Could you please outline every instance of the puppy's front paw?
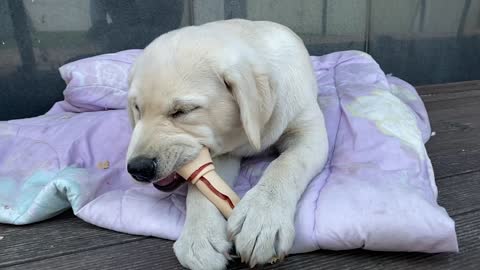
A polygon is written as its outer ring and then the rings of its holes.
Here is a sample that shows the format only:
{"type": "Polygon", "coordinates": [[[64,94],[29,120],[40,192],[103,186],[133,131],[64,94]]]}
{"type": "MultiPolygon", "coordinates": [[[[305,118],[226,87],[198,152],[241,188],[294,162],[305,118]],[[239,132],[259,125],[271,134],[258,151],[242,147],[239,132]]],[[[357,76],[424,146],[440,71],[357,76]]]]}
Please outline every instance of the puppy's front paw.
{"type": "Polygon", "coordinates": [[[227,240],[226,227],[226,222],[222,220],[216,224],[210,222],[208,226],[201,226],[193,228],[186,228],[178,240],[174,244],[173,248],[176,255],[182,266],[194,270],[210,270],[225,269],[229,258],[229,252],[231,248],[231,243],[227,240]]]}
{"type": "Polygon", "coordinates": [[[252,268],[257,264],[272,263],[285,257],[292,246],[295,235],[294,220],[295,205],[282,205],[280,201],[269,198],[268,194],[259,190],[254,188],[244,196],[240,202],[235,208],[228,221],[228,230],[230,238],[234,240],[237,253],[241,256],[243,262],[249,263],[252,268]]]}

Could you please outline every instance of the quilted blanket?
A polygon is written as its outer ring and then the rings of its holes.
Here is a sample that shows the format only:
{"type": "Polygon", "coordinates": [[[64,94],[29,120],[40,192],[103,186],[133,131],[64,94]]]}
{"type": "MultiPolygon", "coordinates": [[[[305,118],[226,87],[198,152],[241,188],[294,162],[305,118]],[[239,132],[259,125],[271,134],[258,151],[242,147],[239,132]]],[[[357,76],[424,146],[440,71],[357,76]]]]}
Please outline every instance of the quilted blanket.
{"type": "MultiPolygon", "coordinates": [[[[318,81],[318,103],[325,115],[330,148],[328,162],[324,170],[312,180],[298,205],[296,217],[296,238],[292,253],[298,253],[321,249],[341,250],[358,248],[387,251],[452,252],[458,251],[454,222],[437,202],[437,189],[431,163],[424,146],[430,135],[429,121],[424,105],[413,87],[401,79],[385,74],[369,54],[357,51],[346,51],[311,58],[318,81]]],[[[62,66],[59,71],[67,84],[63,101],[56,103],[47,114],[33,118],[0,122],[0,223],[26,224],[48,219],[71,207],[76,216],[92,224],[125,233],[153,236],[175,240],[183,228],[185,212],[185,186],[172,193],[163,193],[151,186],[136,184],[127,173],[125,167],[125,155],[131,131],[126,111],[127,77],[129,67],[141,50],[129,50],[79,60],[62,66]]],[[[235,189],[241,196],[255,185],[274,156],[267,153],[256,157],[244,159],[235,189]]]]}

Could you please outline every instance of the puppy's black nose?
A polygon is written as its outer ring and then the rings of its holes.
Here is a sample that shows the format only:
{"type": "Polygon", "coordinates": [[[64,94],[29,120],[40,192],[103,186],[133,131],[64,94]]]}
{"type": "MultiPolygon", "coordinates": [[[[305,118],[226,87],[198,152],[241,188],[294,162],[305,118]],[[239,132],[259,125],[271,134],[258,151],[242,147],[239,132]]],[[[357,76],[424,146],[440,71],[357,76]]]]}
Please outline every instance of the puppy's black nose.
{"type": "Polygon", "coordinates": [[[134,179],[141,182],[150,182],[154,179],[156,175],[157,163],[155,159],[148,158],[140,156],[132,159],[128,162],[127,169],[128,173],[131,174],[134,179]]]}

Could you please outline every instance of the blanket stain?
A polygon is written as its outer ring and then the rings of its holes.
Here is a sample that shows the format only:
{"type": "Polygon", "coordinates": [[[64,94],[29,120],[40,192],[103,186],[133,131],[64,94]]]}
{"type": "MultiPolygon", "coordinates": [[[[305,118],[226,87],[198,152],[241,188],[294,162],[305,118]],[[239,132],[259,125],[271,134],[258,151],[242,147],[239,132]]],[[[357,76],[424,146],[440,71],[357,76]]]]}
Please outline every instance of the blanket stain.
{"type": "Polygon", "coordinates": [[[425,151],[420,131],[417,125],[417,121],[412,110],[398,98],[387,91],[374,90],[371,95],[359,97],[346,107],[349,112],[354,116],[364,118],[374,122],[379,131],[387,135],[395,137],[401,141],[404,144],[413,149],[422,160],[425,158],[425,151]]]}
{"type": "Polygon", "coordinates": [[[107,159],[106,161],[98,162],[97,164],[97,168],[100,169],[108,169],[110,167],[110,163],[107,159]]]}

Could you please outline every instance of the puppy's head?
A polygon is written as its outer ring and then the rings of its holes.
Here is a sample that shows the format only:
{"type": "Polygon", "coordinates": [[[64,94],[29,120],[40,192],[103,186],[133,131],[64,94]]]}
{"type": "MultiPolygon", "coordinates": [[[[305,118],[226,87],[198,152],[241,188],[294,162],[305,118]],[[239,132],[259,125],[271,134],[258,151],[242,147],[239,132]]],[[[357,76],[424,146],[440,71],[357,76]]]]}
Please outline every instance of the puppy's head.
{"type": "Polygon", "coordinates": [[[270,88],[266,76],[254,73],[250,63],[239,61],[232,63],[230,57],[221,53],[212,54],[197,48],[172,48],[163,45],[169,41],[155,40],[137,60],[131,71],[128,105],[130,120],[133,126],[133,132],[127,154],[127,170],[139,182],[154,183],[157,188],[163,191],[171,191],[186,182],[174,172],[182,166],[195,158],[203,146],[208,147],[213,156],[231,151],[238,147],[249,143],[256,149],[260,149],[260,138],[262,128],[269,119],[273,107],[270,88]]]}

